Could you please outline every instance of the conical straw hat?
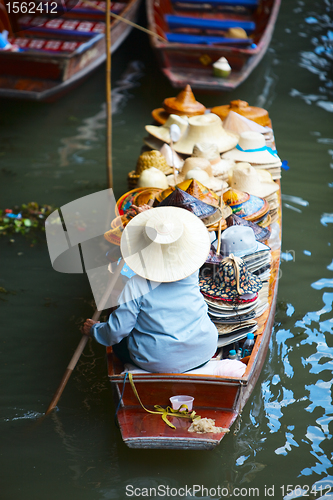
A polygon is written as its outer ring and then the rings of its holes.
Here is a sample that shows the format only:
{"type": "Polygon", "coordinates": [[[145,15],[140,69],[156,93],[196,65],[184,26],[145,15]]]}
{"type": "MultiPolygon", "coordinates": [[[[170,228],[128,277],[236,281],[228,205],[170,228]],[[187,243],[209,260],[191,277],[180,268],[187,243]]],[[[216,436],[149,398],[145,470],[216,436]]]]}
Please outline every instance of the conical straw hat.
{"type": "Polygon", "coordinates": [[[253,164],[272,164],[278,162],[280,166],[282,163],[276,152],[267,146],[263,135],[259,133],[250,131],[241,133],[239,141],[235,148],[223,154],[222,158],[243,162],[247,162],[253,164]]]}
{"type": "Polygon", "coordinates": [[[248,193],[240,191],[234,188],[229,188],[223,195],[223,199],[226,204],[230,206],[238,205],[245,202],[246,201],[251,197],[248,193]]]}
{"type": "Polygon", "coordinates": [[[186,173],[185,177],[185,181],[187,179],[194,179],[200,182],[210,189],[217,193],[221,193],[228,188],[228,184],[224,180],[215,178],[217,177],[207,175],[209,174],[204,170],[198,167],[196,167],[186,173]]]}
{"type": "Polygon", "coordinates": [[[171,125],[176,124],[179,128],[182,135],[186,129],[188,125],[188,121],[187,117],[182,117],[175,114],[171,114],[168,118],[164,125],[160,126],[150,125],[145,126],[146,131],[158,139],[166,143],[170,143],[170,129],[171,125]]]}
{"type": "MultiPolygon", "coordinates": [[[[202,184],[198,181],[194,179],[189,179],[177,184],[180,189],[188,193],[198,199],[210,205],[219,206],[219,198],[217,194],[202,184]]],[[[156,201],[160,202],[172,193],[176,189],[173,187],[169,187],[169,188],[156,195],[156,201]]]]}
{"type": "Polygon", "coordinates": [[[255,223],[249,221],[240,217],[235,214],[230,214],[226,219],[227,226],[230,227],[236,225],[242,225],[251,227],[254,232],[255,237],[257,241],[264,242],[268,240],[270,236],[271,232],[268,228],[262,228],[255,223]]]}
{"type": "Polygon", "coordinates": [[[165,198],[159,205],[159,207],[164,206],[175,206],[189,211],[201,219],[209,217],[215,213],[218,207],[205,203],[182,190],[177,187],[167,198],[165,198]]]}
{"type": "Polygon", "coordinates": [[[175,151],[184,154],[191,155],[195,144],[199,142],[210,142],[215,143],[218,147],[219,152],[225,152],[235,147],[238,141],[238,136],[227,132],[223,128],[221,119],[216,115],[212,113],[202,115],[189,118],[189,125],[188,127],[180,139],[174,146],[175,151]]]}
{"type": "Polygon", "coordinates": [[[166,98],[163,103],[163,107],[169,114],[173,114],[190,116],[201,115],[205,113],[206,109],[204,105],[198,102],[195,98],[190,85],[187,85],[176,97],[166,98]]]}
{"type": "Polygon", "coordinates": [[[249,164],[250,163],[238,163],[232,171],[232,175],[230,187],[243,191],[261,198],[265,198],[271,195],[279,190],[279,185],[272,180],[269,182],[263,182],[261,178],[256,169],[249,164]]]}
{"type": "Polygon", "coordinates": [[[218,106],[211,109],[211,112],[217,114],[221,118],[222,122],[227,116],[230,111],[233,111],[249,119],[254,121],[260,125],[265,126],[270,126],[270,121],[268,112],[262,108],[249,106],[246,101],[239,100],[231,101],[229,105],[218,106]]]}
{"type": "Polygon", "coordinates": [[[138,275],[155,282],[174,282],[185,278],[197,271],[205,261],[208,255],[210,247],[210,239],[208,231],[200,219],[186,210],[175,207],[160,207],[142,212],[132,219],[125,229],[121,239],[121,253],[127,265],[138,275]]]}
{"type": "Polygon", "coordinates": [[[202,201],[211,205],[215,205],[217,206],[219,202],[219,199],[217,195],[198,181],[194,179],[192,179],[191,178],[189,186],[184,190],[189,194],[202,201]]]}

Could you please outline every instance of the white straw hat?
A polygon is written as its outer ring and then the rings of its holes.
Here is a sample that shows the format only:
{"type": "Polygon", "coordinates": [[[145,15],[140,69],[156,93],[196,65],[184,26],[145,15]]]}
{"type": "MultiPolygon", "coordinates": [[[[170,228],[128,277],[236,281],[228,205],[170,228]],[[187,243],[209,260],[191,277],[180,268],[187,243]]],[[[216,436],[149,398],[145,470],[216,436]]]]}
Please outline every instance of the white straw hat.
{"type": "Polygon", "coordinates": [[[175,151],[184,154],[191,155],[195,144],[199,142],[211,142],[216,144],[220,153],[227,151],[235,147],[238,141],[238,137],[234,134],[224,131],[222,124],[222,120],[216,115],[212,113],[207,113],[209,114],[200,115],[189,118],[189,125],[180,139],[174,146],[175,151]]]}
{"type": "Polygon", "coordinates": [[[210,177],[206,171],[198,167],[195,167],[187,172],[185,176],[185,180],[194,179],[200,182],[206,187],[211,190],[219,194],[228,188],[228,183],[223,180],[217,178],[213,176],[210,177]]]}
{"type": "Polygon", "coordinates": [[[279,190],[279,185],[272,180],[268,182],[262,181],[261,177],[255,168],[248,163],[242,162],[237,164],[235,168],[232,171],[231,183],[230,186],[241,191],[257,196],[261,198],[265,198],[271,195],[279,190]]]}
{"type": "Polygon", "coordinates": [[[170,143],[170,129],[171,125],[176,124],[179,128],[182,135],[184,133],[188,125],[188,121],[187,117],[182,117],[174,114],[170,114],[168,118],[164,125],[160,126],[150,125],[145,126],[146,131],[158,139],[166,143],[170,143]]]}
{"type": "Polygon", "coordinates": [[[160,170],[154,167],[144,170],[141,174],[137,182],[138,187],[154,187],[164,189],[168,189],[168,183],[166,175],[160,170]]]}
{"type": "Polygon", "coordinates": [[[228,187],[227,183],[224,180],[215,178],[212,173],[212,167],[210,163],[207,159],[199,157],[195,157],[191,156],[193,157],[188,157],[185,161],[181,171],[177,176],[176,183],[173,175],[167,176],[169,184],[173,186],[185,180],[192,179],[196,179],[206,187],[218,193],[224,190],[228,187]]]}
{"type": "Polygon", "coordinates": [[[121,252],[126,264],[138,275],[155,282],[174,282],[185,278],[196,272],[206,260],[210,249],[210,239],[208,231],[202,221],[192,213],[181,208],[170,206],[153,208],[140,213],[129,222],[123,232],[121,240],[121,252]]]}
{"type": "Polygon", "coordinates": [[[263,135],[259,133],[251,131],[248,131],[241,133],[239,142],[235,148],[223,154],[222,158],[231,159],[242,162],[248,162],[252,164],[272,164],[278,162],[280,166],[282,163],[276,152],[267,146],[263,135]]]}
{"type": "Polygon", "coordinates": [[[193,148],[192,157],[204,158],[208,160],[211,164],[212,172],[214,176],[221,177],[227,179],[229,169],[236,163],[232,160],[221,159],[220,153],[216,144],[209,142],[204,143],[199,143],[195,144],[193,148]]]}

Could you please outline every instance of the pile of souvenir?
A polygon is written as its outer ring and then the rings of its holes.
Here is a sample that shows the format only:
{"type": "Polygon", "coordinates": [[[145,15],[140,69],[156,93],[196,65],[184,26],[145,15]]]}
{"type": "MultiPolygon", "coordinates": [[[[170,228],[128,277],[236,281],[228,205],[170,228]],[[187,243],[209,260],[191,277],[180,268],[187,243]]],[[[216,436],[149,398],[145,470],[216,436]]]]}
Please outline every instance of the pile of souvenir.
{"type": "Polygon", "coordinates": [[[176,97],[166,98],[163,103],[163,108],[157,108],[152,111],[152,116],[154,120],[158,123],[163,125],[171,114],[175,114],[181,116],[185,116],[189,117],[204,114],[206,111],[206,107],[202,104],[197,101],[194,96],[190,85],[187,85],[176,97]]]}
{"type": "Polygon", "coordinates": [[[200,287],[208,307],[208,312],[219,331],[218,347],[235,345],[249,333],[257,329],[257,319],[267,309],[270,276],[271,250],[265,243],[270,239],[272,223],[278,220],[279,200],[279,184],[275,181],[281,177],[281,161],[275,149],[275,143],[268,112],[264,109],[250,106],[244,100],[231,101],[229,105],[213,107],[210,111],[197,101],[189,85],[175,97],[165,99],[162,107],[152,111],[155,124],[145,126],[148,136],[144,138],[145,148],[151,149],[140,154],[135,170],[128,174],[129,185],[132,189],[118,200],[117,207],[120,217],[116,218],[111,229],[105,236],[110,241],[118,238],[129,218],[135,216],[130,205],[145,205],[153,198],[155,207],[169,206],[182,208],[196,215],[205,225],[210,232],[212,245],[206,263],[200,271],[200,287]]]}
{"type": "Polygon", "coordinates": [[[233,213],[246,220],[257,223],[262,227],[267,227],[271,222],[269,211],[270,209],[269,203],[264,199],[250,194],[246,192],[240,191],[234,188],[229,188],[223,195],[223,199],[226,204],[231,207],[233,213]]]}
{"type": "Polygon", "coordinates": [[[218,347],[223,347],[246,337],[247,333],[254,332],[257,328],[257,323],[255,318],[263,309],[259,295],[259,291],[264,287],[259,277],[249,272],[246,265],[242,259],[231,254],[223,259],[216,268],[210,269],[206,267],[202,268],[199,282],[200,288],[208,307],[208,311],[209,315],[216,326],[219,334],[218,347]]]}
{"type": "Polygon", "coordinates": [[[147,151],[141,154],[138,159],[135,171],[134,170],[128,173],[128,184],[130,189],[141,185],[143,187],[160,187],[164,188],[168,186],[166,175],[171,173],[172,171],[165,158],[158,150],[153,150],[151,151],[147,151]],[[149,169],[149,173],[145,171],[149,169]],[[157,181],[159,185],[155,185],[157,181]]]}
{"type": "Polygon", "coordinates": [[[264,137],[267,145],[272,147],[274,140],[273,131],[271,127],[271,123],[268,112],[265,109],[257,107],[249,106],[246,101],[238,100],[234,100],[228,105],[219,106],[211,108],[211,112],[217,114],[222,120],[224,129],[239,135],[243,132],[248,131],[260,132],[264,137]]]}
{"type": "Polygon", "coordinates": [[[233,188],[247,193],[251,195],[265,199],[269,203],[270,224],[276,221],[278,217],[278,210],[279,204],[278,193],[280,189],[277,183],[274,182],[270,173],[265,170],[257,170],[248,163],[244,162],[245,163],[237,163],[235,167],[229,171],[229,185],[233,188]]]}
{"type": "Polygon", "coordinates": [[[228,151],[222,155],[222,158],[235,161],[236,162],[247,162],[257,169],[264,169],[268,171],[274,180],[281,179],[281,167],[282,163],[275,150],[266,145],[265,137],[260,133],[251,131],[245,131],[240,134],[239,141],[235,148],[228,151]]]}
{"type": "Polygon", "coordinates": [[[173,206],[177,207],[182,208],[189,211],[201,219],[206,226],[207,227],[211,226],[215,224],[220,221],[223,217],[222,211],[220,207],[211,205],[204,202],[193,196],[187,192],[177,187],[160,203],[159,203],[158,207],[167,206],[173,206]]]}

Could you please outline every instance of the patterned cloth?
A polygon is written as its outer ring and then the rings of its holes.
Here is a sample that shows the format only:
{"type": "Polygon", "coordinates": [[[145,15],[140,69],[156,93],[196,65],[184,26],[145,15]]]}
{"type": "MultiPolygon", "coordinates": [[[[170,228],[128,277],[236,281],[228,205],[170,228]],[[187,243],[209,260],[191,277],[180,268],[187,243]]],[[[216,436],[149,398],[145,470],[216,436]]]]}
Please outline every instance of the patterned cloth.
{"type": "Polygon", "coordinates": [[[219,265],[217,272],[214,273],[212,277],[208,278],[202,276],[199,280],[199,285],[203,294],[217,298],[227,300],[237,300],[241,295],[252,293],[257,293],[262,287],[262,283],[260,279],[248,271],[246,265],[242,259],[233,256],[231,253],[230,256],[222,261],[219,265]]]}

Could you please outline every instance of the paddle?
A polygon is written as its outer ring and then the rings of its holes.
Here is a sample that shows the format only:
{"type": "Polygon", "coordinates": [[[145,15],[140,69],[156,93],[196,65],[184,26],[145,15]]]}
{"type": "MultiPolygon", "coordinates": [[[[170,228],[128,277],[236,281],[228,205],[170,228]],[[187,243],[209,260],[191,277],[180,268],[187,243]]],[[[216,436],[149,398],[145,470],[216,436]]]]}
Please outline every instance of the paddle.
{"type": "MultiPolygon", "coordinates": [[[[81,339],[70,361],[58,387],[46,412],[45,415],[48,415],[56,406],[69,379],[89,339],[89,335],[83,334],[81,339]]],[[[98,305],[99,305],[100,310],[96,310],[92,318],[94,321],[98,321],[101,313],[104,308],[107,301],[113,289],[123,267],[125,262],[124,262],[123,258],[119,263],[98,305]]]]}

